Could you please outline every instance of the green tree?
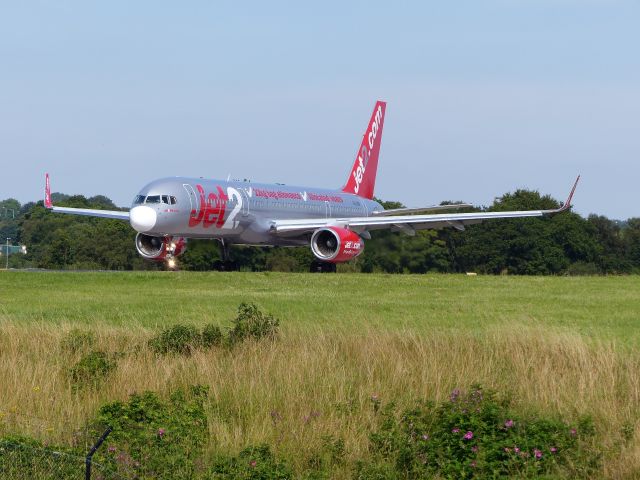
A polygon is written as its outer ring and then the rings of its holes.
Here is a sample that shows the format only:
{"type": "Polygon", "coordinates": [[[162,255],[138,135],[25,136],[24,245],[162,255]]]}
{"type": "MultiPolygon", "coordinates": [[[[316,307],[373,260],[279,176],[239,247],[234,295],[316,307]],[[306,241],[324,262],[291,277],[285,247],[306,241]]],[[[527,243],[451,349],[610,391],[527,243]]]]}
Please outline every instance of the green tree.
{"type": "Polygon", "coordinates": [[[640,218],[632,218],[627,221],[627,226],[624,230],[623,237],[625,256],[632,270],[637,273],[640,273],[640,218]]]}
{"type": "MultiPolygon", "coordinates": [[[[155,263],[145,261],[137,254],[134,241],[136,232],[131,229],[127,222],[122,221],[71,215],[60,215],[47,211],[40,203],[31,205],[20,220],[18,234],[20,241],[28,246],[28,253],[25,260],[33,266],[41,268],[98,269],[150,269],[159,268],[155,263]]],[[[102,208],[117,209],[111,201],[102,196],[94,197],[96,204],[82,196],[68,196],[56,194],[58,205],[85,208],[102,208]]]]}
{"type": "MultiPolygon", "coordinates": [[[[504,272],[529,275],[554,274],[565,272],[572,262],[593,262],[598,255],[598,245],[594,237],[593,230],[584,219],[571,211],[551,217],[510,219],[496,220],[469,226],[465,232],[448,232],[443,234],[451,251],[454,267],[458,271],[476,271],[495,274],[504,272]]],[[[549,196],[541,196],[537,191],[519,190],[513,193],[509,193],[495,200],[489,211],[525,210],[554,209],[561,205],[549,196]]]]}

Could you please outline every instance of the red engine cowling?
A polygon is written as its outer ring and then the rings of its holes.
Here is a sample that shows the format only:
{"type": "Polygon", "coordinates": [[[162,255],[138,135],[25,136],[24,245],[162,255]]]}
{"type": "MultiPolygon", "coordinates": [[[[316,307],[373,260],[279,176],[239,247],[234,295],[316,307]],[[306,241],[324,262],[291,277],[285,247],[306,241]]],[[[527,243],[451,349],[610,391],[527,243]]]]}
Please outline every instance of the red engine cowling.
{"type": "Polygon", "coordinates": [[[156,261],[164,261],[165,259],[178,256],[185,252],[187,242],[186,238],[180,237],[173,238],[169,236],[163,237],[152,236],[141,233],[137,233],[135,241],[136,249],[142,257],[156,261]]]}
{"type": "Polygon", "coordinates": [[[320,260],[325,262],[338,263],[349,261],[361,254],[364,249],[364,241],[358,234],[348,229],[339,227],[327,227],[316,230],[311,238],[311,249],[313,254],[320,260]]]}

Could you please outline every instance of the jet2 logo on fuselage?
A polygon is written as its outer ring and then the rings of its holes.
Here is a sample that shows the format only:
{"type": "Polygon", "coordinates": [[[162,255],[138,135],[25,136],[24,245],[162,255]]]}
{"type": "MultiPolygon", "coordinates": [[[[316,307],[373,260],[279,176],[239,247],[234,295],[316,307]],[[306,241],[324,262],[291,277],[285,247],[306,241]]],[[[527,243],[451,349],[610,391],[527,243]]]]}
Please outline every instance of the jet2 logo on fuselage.
{"type": "Polygon", "coordinates": [[[188,225],[192,228],[201,224],[205,229],[215,225],[215,228],[226,229],[235,229],[240,223],[234,219],[242,208],[243,201],[241,195],[235,188],[227,187],[226,193],[220,185],[216,187],[217,193],[212,192],[207,195],[202,185],[198,184],[196,188],[199,194],[199,211],[191,209],[188,225]],[[227,212],[227,204],[233,207],[225,222],[225,216],[227,212]]]}
{"type": "Polygon", "coordinates": [[[354,192],[357,194],[367,166],[370,154],[370,150],[373,149],[373,145],[380,127],[382,120],[382,108],[380,105],[377,110],[373,121],[366,136],[367,143],[363,142],[360,153],[358,157],[358,166],[353,170],[353,175],[355,182],[354,192]]]}

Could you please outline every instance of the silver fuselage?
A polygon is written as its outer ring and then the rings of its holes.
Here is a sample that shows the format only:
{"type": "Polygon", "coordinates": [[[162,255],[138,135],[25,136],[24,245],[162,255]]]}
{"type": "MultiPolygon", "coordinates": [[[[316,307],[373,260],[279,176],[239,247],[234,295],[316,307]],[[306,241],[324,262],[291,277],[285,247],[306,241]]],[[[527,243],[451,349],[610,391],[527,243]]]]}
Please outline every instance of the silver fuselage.
{"type": "Polygon", "coordinates": [[[224,239],[226,243],[261,245],[308,245],[308,234],[288,237],[277,236],[272,233],[273,221],[282,219],[361,217],[371,216],[371,212],[383,210],[382,206],[377,202],[337,190],[235,181],[194,178],[172,177],[153,181],[141,189],[131,208],[130,221],[133,228],[148,235],[193,238],[224,239]]]}

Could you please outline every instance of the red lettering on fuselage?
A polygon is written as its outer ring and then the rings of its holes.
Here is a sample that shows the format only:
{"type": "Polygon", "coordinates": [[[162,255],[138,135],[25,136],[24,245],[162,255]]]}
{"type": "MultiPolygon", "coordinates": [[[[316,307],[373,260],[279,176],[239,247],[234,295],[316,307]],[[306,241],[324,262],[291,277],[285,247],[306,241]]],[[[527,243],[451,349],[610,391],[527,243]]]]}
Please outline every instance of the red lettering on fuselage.
{"type": "Polygon", "coordinates": [[[229,199],[227,195],[221,187],[217,185],[217,194],[212,192],[206,195],[204,188],[199,184],[195,186],[199,193],[200,203],[200,208],[198,212],[194,209],[191,210],[189,221],[189,227],[195,227],[202,223],[203,227],[207,228],[215,224],[216,228],[220,228],[223,226],[226,212],[226,205],[229,199]]]}
{"type": "Polygon", "coordinates": [[[199,193],[200,202],[199,200],[200,209],[197,213],[195,209],[192,209],[190,214],[189,223],[188,222],[189,227],[194,227],[201,223],[205,214],[206,207],[205,198],[205,192],[202,186],[198,184],[196,187],[199,193]]]}

